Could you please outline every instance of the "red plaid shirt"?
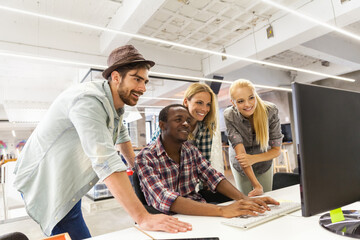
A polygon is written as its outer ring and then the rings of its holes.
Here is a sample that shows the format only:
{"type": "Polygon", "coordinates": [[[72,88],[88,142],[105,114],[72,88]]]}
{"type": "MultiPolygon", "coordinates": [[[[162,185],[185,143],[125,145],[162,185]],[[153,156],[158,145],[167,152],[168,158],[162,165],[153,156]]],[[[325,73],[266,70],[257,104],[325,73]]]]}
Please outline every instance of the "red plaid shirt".
{"type": "Polygon", "coordinates": [[[186,197],[199,202],[206,202],[195,189],[200,180],[206,185],[214,192],[218,184],[225,178],[223,174],[215,170],[206,159],[202,156],[197,148],[188,142],[182,143],[180,165],[171,159],[167,154],[162,144],[159,136],[153,143],[142,149],[135,159],[135,167],[140,181],[140,185],[145,197],[147,204],[164,213],[170,213],[170,208],[172,204],[178,196],[186,197]]]}

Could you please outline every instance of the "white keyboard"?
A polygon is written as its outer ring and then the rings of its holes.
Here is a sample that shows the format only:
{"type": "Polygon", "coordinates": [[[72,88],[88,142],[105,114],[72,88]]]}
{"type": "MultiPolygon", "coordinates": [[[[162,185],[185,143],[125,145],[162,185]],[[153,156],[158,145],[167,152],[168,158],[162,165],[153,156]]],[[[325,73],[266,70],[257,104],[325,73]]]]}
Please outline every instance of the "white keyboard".
{"type": "Polygon", "coordinates": [[[267,211],[262,214],[260,212],[258,216],[244,216],[227,219],[223,221],[221,222],[226,225],[238,227],[244,229],[248,229],[276,218],[283,216],[286,214],[293,212],[300,209],[301,208],[301,204],[300,203],[292,202],[281,202],[280,205],[270,205],[271,211],[267,211]]]}

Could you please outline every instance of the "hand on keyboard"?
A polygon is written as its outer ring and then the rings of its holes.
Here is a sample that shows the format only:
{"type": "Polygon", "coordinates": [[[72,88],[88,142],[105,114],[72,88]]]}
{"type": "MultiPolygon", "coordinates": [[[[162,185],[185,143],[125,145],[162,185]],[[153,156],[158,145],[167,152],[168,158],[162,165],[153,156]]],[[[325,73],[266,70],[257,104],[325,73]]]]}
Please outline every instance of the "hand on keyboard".
{"type": "Polygon", "coordinates": [[[234,217],[241,216],[245,215],[256,216],[260,213],[264,213],[266,210],[270,210],[270,208],[266,205],[269,204],[279,205],[279,203],[275,200],[269,197],[253,198],[245,198],[237,201],[229,205],[220,207],[221,209],[221,216],[229,218],[234,217]]]}
{"type": "Polygon", "coordinates": [[[247,215],[256,216],[260,213],[261,213],[265,212],[265,208],[261,205],[250,199],[244,200],[243,198],[242,200],[238,200],[233,203],[229,205],[223,206],[219,206],[221,211],[221,216],[223,217],[230,218],[239,216],[243,215],[247,215]]]}
{"type": "Polygon", "coordinates": [[[251,200],[262,206],[267,210],[271,210],[268,206],[267,204],[279,205],[279,202],[270,197],[260,197],[256,198],[250,198],[250,200],[251,200]]]}
{"type": "Polygon", "coordinates": [[[263,213],[258,214],[258,216],[249,215],[240,217],[227,219],[221,222],[224,224],[241,228],[246,229],[253,227],[271,220],[282,216],[289,213],[297,210],[301,207],[300,203],[292,202],[284,202],[279,205],[280,206],[272,205],[271,207],[272,211],[267,211],[263,213]]]}

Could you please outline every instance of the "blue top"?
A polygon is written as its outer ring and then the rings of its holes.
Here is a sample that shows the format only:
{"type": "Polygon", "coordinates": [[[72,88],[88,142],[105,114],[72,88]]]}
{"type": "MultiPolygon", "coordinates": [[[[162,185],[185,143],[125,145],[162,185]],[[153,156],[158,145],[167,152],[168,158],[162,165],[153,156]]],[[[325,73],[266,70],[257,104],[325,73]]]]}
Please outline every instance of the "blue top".
{"type": "Polygon", "coordinates": [[[52,229],[92,187],[99,179],[103,180],[114,172],[126,170],[126,166],[123,162],[115,149],[114,144],[130,141],[126,127],[122,123],[124,109],[115,110],[110,87],[107,81],[95,81],[76,85],[60,94],[51,106],[28,140],[18,159],[14,173],[16,174],[14,185],[23,195],[27,212],[39,224],[46,235],[50,235],[52,229]]]}

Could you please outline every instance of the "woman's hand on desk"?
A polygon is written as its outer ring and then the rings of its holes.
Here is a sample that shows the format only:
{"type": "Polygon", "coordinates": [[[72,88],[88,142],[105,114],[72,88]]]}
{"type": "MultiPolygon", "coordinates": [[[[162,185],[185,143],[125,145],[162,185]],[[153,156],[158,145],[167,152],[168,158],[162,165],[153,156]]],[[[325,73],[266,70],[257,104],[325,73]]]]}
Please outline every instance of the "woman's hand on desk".
{"type": "Polygon", "coordinates": [[[264,193],[263,188],[261,185],[257,187],[254,187],[254,189],[248,193],[249,198],[250,197],[259,196],[263,194],[264,193]]]}
{"type": "Polygon", "coordinates": [[[147,216],[139,223],[138,223],[142,229],[146,230],[155,231],[162,231],[172,233],[182,232],[186,232],[192,230],[192,225],[188,223],[180,221],[177,218],[163,214],[147,214],[147,216]]]}

